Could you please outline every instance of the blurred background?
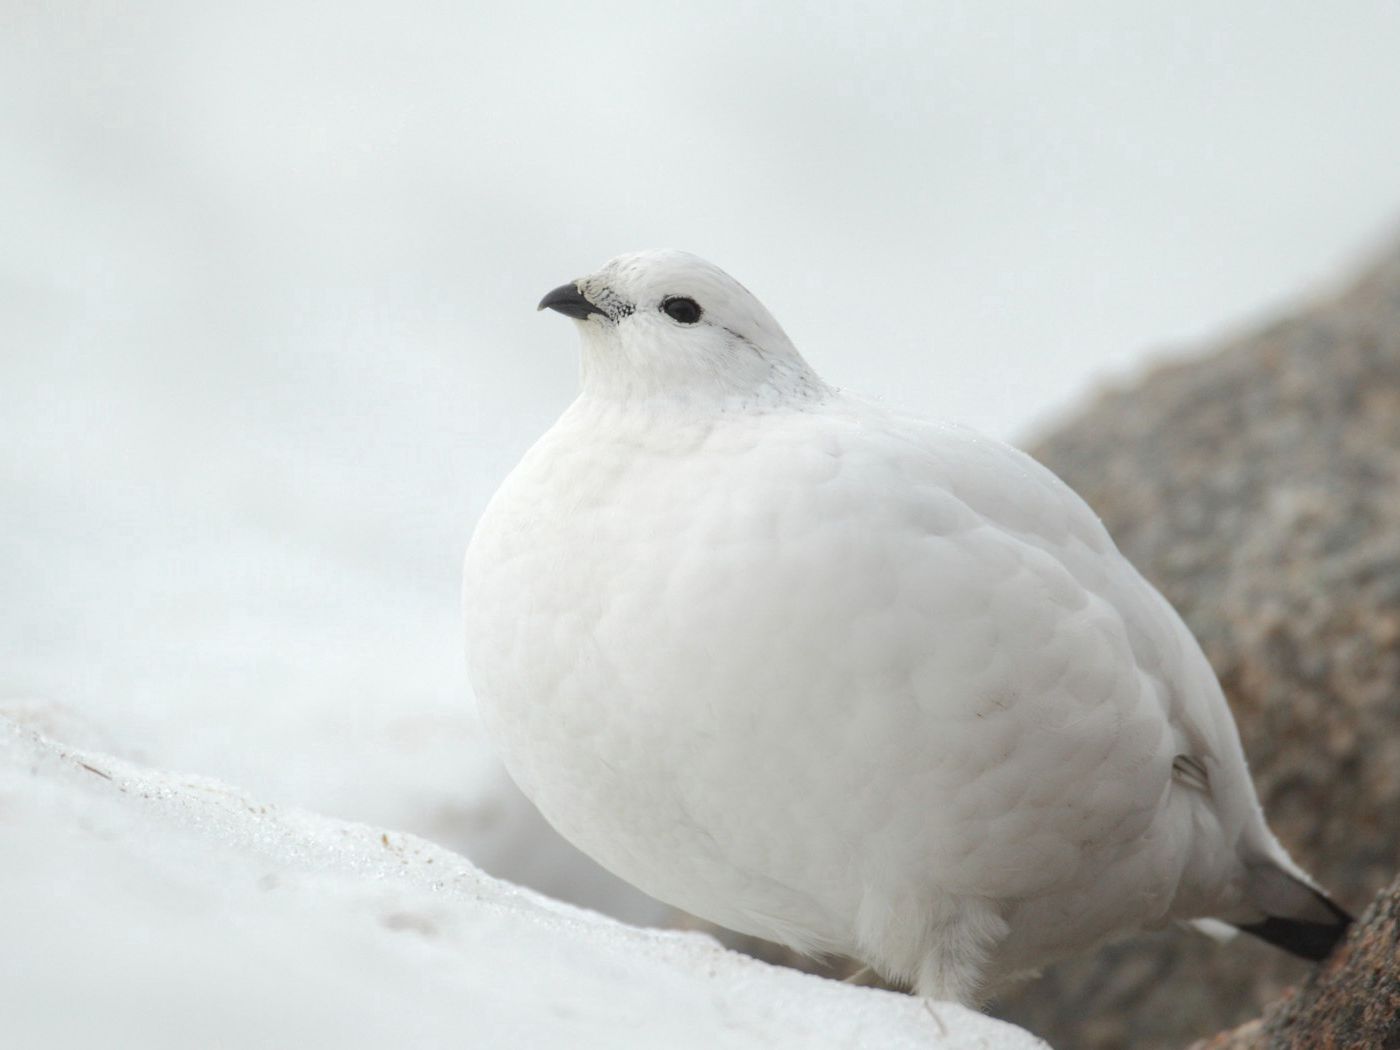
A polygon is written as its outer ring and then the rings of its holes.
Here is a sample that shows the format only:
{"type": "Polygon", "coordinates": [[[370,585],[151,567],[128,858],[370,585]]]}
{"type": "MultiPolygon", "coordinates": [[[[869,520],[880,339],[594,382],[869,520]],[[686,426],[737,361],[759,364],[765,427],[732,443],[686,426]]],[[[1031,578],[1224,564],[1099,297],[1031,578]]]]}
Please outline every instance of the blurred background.
{"type": "Polygon", "coordinates": [[[461,850],[492,872],[643,922],[661,914],[559,844],[509,786],[477,729],[458,639],[458,565],[473,523],[504,474],[574,395],[577,338],[568,323],[533,312],[541,293],[625,250],[681,246],[718,262],[759,294],[826,379],[913,411],[958,419],[1004,438],[1027,440],[1103,385],[1128,381],[1159,355],[1247,325],[1306,288],[1327,287],[1400,216],[1400,5],[1357,1],[1344,8],[1268,3],[863,4],[842,13],[795,4],[74,3],[8,4],[0,22],[0,707],[71,742],[237,783],[265,799],[422,834],[461,850]]]}

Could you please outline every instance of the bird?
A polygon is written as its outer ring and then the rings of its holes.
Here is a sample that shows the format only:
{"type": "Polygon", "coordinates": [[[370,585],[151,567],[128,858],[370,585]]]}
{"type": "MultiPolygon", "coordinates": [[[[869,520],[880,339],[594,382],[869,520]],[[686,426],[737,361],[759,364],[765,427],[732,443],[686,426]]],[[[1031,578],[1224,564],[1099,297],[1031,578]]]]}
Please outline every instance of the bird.
{"type": "Polygon", "coordinates": [[[1053,961],[1135,933],[1176,923],[1245,931],[1307,959],[1325,958],[1352,920],[1287,853],[1267,825],[1221,685],[1183,619],[1118,550],[1094,511],[1056,475],[1023,452],[959,425],[908,416],[824,382],[757,298],[720,268],[684,251],[625,254],[545,295],[538,307],[572,318],[581,337],[580,394],[502,482],[476,525],[464,560],[463,605],[470,679],[483,722],[513,779],[559,833],[607,869],[659,900],[728,929],[770,940],[812,957],[848,957],[919,996],[979,1007],[1053,961]]]}

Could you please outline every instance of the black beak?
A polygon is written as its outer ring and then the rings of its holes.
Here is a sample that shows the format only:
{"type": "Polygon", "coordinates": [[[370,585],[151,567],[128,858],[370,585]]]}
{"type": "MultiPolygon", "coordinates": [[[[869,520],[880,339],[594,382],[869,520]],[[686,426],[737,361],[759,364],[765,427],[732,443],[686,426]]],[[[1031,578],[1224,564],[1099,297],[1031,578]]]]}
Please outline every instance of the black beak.
{"type": "Polygon", "coordinates": [[[606,316],[605,312],[588,300],[573,282],[556,288],[543,297],[538,305],[537,310],[551,309],[575,319],[583,320],[594,314],[606,316]]]}

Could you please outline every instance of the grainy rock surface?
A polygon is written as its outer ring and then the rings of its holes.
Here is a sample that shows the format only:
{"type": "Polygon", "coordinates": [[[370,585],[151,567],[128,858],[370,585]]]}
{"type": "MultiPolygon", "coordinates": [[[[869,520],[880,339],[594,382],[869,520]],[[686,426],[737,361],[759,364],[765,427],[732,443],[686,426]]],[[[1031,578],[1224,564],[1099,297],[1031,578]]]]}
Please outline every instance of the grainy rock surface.
{"type": "MultiPolygon", "coordinates": [[[[1226,687],[1270,822],[1294,856],[1347,906],[1360,909],[1400,868],[1400,249],[1399,245],[1347,290],[1203,355],[1160,368],[1130,388],[1106,394],[1030,450],[1093,504],[1127,556],[1164,592],[1190,624],[1226,687]]],[[[1174,930],[1133,939],[1057,966],[995,1005],[993,1011],[1060,1046],[1088,1050],[1177,1048],[1244,1022],[1309,974],[1312,967],[1245,935],[1222,947],[1194,933],[1174,930]]],[[[781,948],[719,932],[731,945],[764,958],[814,969],[781,948]]],[[[839,976],[855,968],[840,961],[818,972],[839,976]]]]}
{"type": "MultiPolygon", "coordinates": [[[[1161,368],[1130,390],[1109,393],[1032,450],[1095,506],[1125,553],[1173,602],[1199,638],[1226,687],[1270,822],[1293,855],[1345,904],[1359,909],[1400,869],[1400,254],[1397,248],[1347,290],[1200,358],[1161,368]]],[[[1309,967],[1244,936],[1224,948],[1196,936],[1173,932],[1111,947],[1092,957],[1066,962],[1000,1004],[998,1012],[1061,1046],[1092,1049],[1178,1047],[1245,1021],[1309,973],[1309,967]]]]}
{"type": "Polygon", "coordinates": [[[1344,945],[1299,987],[1268,1007],[1262,1017],[1194,1045],[1190,1050],[1349,1050],[1353,1048],[1392,1050],[1400,1046],[1400,878],[1366,910],[1344,945]]]}

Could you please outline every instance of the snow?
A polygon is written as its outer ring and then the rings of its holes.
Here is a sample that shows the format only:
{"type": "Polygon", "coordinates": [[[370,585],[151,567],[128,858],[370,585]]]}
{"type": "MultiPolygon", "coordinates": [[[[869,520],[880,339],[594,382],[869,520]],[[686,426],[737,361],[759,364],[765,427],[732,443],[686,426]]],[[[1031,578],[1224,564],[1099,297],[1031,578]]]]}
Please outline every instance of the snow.
{"type": "Polygon", "coordinates": [[[101,753],[65,747],[9,719],[0,719],[0,895],[6,913],[0,955],[0,1043],[16,1047],[140,1046],[144,1048],[313,1046],[360,1047],[857,1047],[1028,1050],[1046,1045],[1021,1030],[949,1003],[927,1006],[913,998],[821,980],[725,951],[702,934],[640,930],[487,877],[461,857],[417,837],[271,805],[207,778],[153,771],[101,753]]]}

